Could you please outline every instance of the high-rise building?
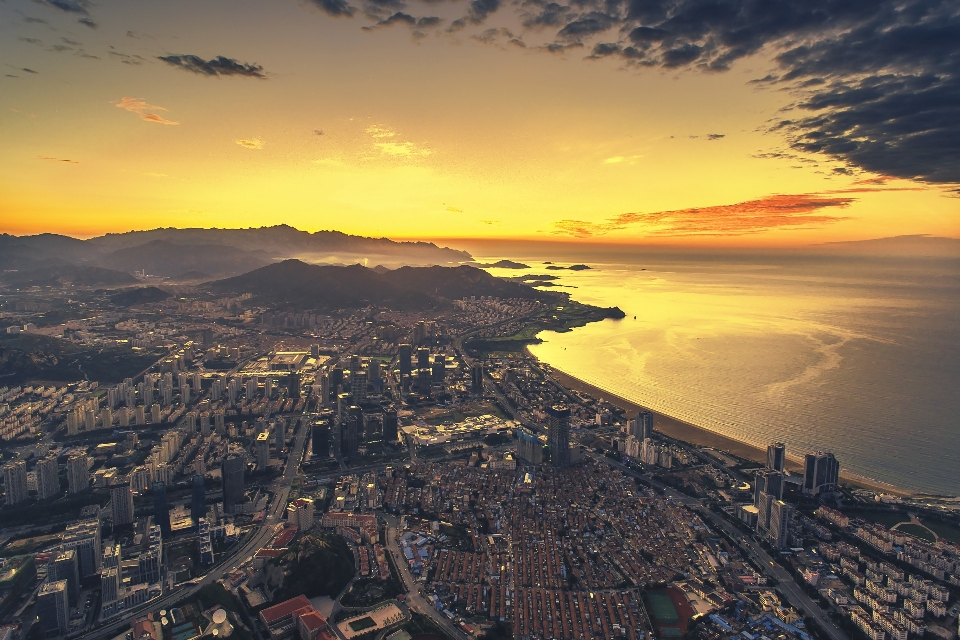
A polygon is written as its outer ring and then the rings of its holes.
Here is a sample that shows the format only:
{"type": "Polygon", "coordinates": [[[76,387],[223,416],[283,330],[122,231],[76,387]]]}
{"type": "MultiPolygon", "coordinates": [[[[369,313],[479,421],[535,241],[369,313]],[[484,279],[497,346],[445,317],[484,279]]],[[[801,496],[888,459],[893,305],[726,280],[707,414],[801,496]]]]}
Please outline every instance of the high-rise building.
{"type": "Polygon", "coordinates": [[[236,506],[244,501],[244,474],[246,463],[242,455],[234,453],[229,453],[223,459],[221,465],[221,472],[223,483],[223,498],[224,512],[230,514],[235,513],[236,506]]]}
{"type": "Polygon", "coordinates": [[[364,402],[367,396],[367,371],[362,369],[360,370],[351,371],[350,381],[351,385],[351,394],[354,404],[358,404],[364,402]]]}
{"type": "Polygon", "coordinates": [[[399,423],[397,410],[392,404],[383,410],[382,419],[382,440],[386,443],[395,443],[398,439],[399,423]]]}
{"type": "Polygon", "coordinates": [[[416,353],[417,359],[417,368],[421,369],[430,368],[430,352],[429,348],[425,347],[418,348],[416,353]]]}
{"type": "Polygon", "coordinates": [[[778,549],[784,548],[788,546],[789,526],[793,511],[792,506],[780,500],[775,500],[771,502],[770,511],[770,523],[768,536],[772,546],[778,549]]]}
{"type": "Polygon", "coordinates": [[[191,516],[195,526],[198,526],[200,519],[206,517],[206,501],[205,478],[203,475],[197,474],[192,477],[192,489],[191,516]]]}
{"type": "Polygon", "coordinates": [[[543,463],[543,445],[536,433],[525,428],[521,427],[518,431],[518,456],[527,463],[535,465],[539,465],[543,463]]]}
{"type": "Polygon", "coordinates": [[[635,418],[629,422],[629,435],[633,435],[641,444],[645,440],[652,437],[653,429],[654,417],[652,412],[645,410],[639,410],[635,418]]]}
{"type": "Polygon", "coordinates": [[[274,424],[274,447],[279,457],[284,448],[286,439],[286,426],[285,422],[282,418],[278,418],[274,424]]]}
{"type": "Polygon", "coordinates": [[[55,457],[51,456],[39,461],[36,466],[37,486],[37,491],[39,499],[47,499],[56,497],[60,495],[59,468],[55,457]]]}
{"type": "Polygon", "coordinates": [[[27,500],[28,496],[26,464],[24,460],[14,460],[4,465],[5,499],[5,505],[10,506],[15,505],[27,500]]]}
{"type": "Polygon", "coordinates": [[[412,364],[411,360],[412,354],[412,345],[404,343],[399,345],[398,350],[398,367],[401,376],[406,375],[410,375],[412,370],[412,364]]]}
{"type": "Polygon", "coordinates": [[[330,372],[330,386],[332,394],[338,394],[342,392],[343,380],[343,370],[341,366],[337,365],[330,372]]]}
{"type": "Polygon", "coordinates": [[[471,389],[472,393],[479,395],[483,393],[483,365],[481,362],[477,361],[473,363],[471,370],[471,389]]]}
{"type": "Polygon", "coordinates": [[[768,446],[767,451],[767,457],[766,468],[774,470],[783,473],[785,465],[785,444],[781,442],[777,442],[768,446]]]}
{"type": "Polygon", "coordinates": [[[321,413],[316,420],[312,428],[312,452],[314,457],[325,459],[329,457],[330,453],[331,427],[335,417],[332,411],[327,410],[321,413]]]}
{"type": "Polygon", "coordinates": [[[553,405],[546,410],[549,418],[548,425],[548,443],[550,451],[552,465],[561,467],[570,465],[569,430],[570,409],[564,405],[553,405]]]}
{"type": "Polygon", "coordinates": [[[160,527],[161,531],[166,535],[170,534],[171,528],[167,498],[166,485],[163,481],[152,483],[152,489],[154,505],[154,521],[156,525],[160,527]]]}
{"type": "Polygon", "coordinates": [[[269,451],[270,435],[268,431],[262,431],[257,436],[255,443],[255,450],[257,462],[257,472],[265,472],[269,467],[269,459],[270,461],[269,451]]]}
{"type": "Polygon", "coordinates": [[[338,420],[344,420],[348,413],[349,407],[351,406],[350,395],[349,393],[342,392],[337,395],[337,408],[336,406],[338,420]]]}
{"type": "Polygon", "coordinates": [[[42,585],[36,597],[35,604],[35,611],[41,629],[48,635],[65,636],[69,631],[69,600],[67,580],[55,580],[46,582],[42,585]]]}
{"type": "Polygon", "coordinates": [[[79,592],[79,566],[76,549],[66,549],[56,553],[56,555],[48,566],[48,580],[66,580],[69,599],[72,602],[76,602],[79,592]]]}
{"type": "Polygon", "coordinates": [[[120,544],[106,545],[104,549],[102,567],[100,572],[101,580],[101,608],[107,612],[112,612],[116,610],[118,602],[122,595],[122,580],[121,553],[120,544]]]}
{"type": "Polygon", "coordinates": [[[134,507],[133,494],[128,483],[111,486],[111,511],[113,527],[134,523],[134,507]]]}
{"type": "Polygon", "coordinates": [[[301,397],[301,379],[299,374],[295,373],[291,373],[288,377],[288,397],[296,400],[301,397]]]}
{"type": "Polygon", "coordinates": [[[821,494],[836,491],[839,478],[839,463],[832,453],[826,453],[818,451],[814,454],[805,455],[803,493],[807,495],[817,496],[821,494]]]}
{"type": "Polygon", "coordinates": [[[90,486],[90,464],[86,455],[81,453],[73,453],[67,460],[67,488],[71,494],[79,493],[87,490],[90,486]]]}
{"type": "Polygon", "coordinates": [[[782,499],[783,495],[784,481],[783,473],[766,468],[757,471],[755,478],[755,488],[754,492],[755,502],[755,506],[759,507],[758,500],[759,495],[765,493],[771,495],[775,499],[782,499]]]}
{"type": "Polygon", "coordinates": [[[62,538],[61,550],[74,549],[77,556],[79,574],[82,579],[97,575],[101,567],[101,548],[100,525],[99,516],[68,524],[62,538]]]}

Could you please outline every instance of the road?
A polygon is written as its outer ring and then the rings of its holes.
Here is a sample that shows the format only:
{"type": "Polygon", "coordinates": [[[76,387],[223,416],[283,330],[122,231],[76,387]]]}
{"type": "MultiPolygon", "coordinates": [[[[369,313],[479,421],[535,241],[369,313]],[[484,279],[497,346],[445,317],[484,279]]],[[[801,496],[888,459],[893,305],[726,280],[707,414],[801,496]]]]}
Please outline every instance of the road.
{"type": "Polygon", "coordinates": [[[97,640],[116,636],[125,628],[129,627],[131,619],[140,614],[161,609],[169,608],[178,602],[194,596],[200,589],[219,580],[227,573],[233,570],[242,561],[267,544],[273,535],[274,527],[281,519],[287,504],[291,482],[296,477],[303,456],[306,439],[309,427],[306,421],[301,421],[301,427],[295,435],[295,444],[289,454],[283,475],[272,484],[274,498],[265,515],[263,524],[238,548],[224,558],[196,584],[176,590],[124,612],[120,619],[76,637],[86,640],[97,640]]]}
{"type": "Polygon", "coordinates": [[[746,536],[739,528],[728,521],[725,515],[705,509],[701,500],[684,495],[648,477],[644,476],[612,459],[592,453],[587,454],[594,459],[607,464],[631,476],[642,477],[643,481],[663,490],[666,496],[696,511],[711,522],[714,527],[723,531],[753,558],[769,577],[776,579],[779,589],[790,605],[816,620],[821,629],[829,636],[830,640],[849,640],[848,636],[833,623],[826,614],[795,581],[793,576],[766,553],[752,536],[746,536]]]}
{"type": "Polygon", "coordinates": [[[387,546],[395,565],[400,573],[401,582],[406,590],[405,600],[408,607],[413,611],[429,617],[435,624],[452,638],[459,640],[466,640],[470,637],[459,627],[438,611],[424,598],[420,595],[416,580],[410,572],[406,561],[400,549],[398,538],[397,519],[390,515],[385,514],[387,546]]]}

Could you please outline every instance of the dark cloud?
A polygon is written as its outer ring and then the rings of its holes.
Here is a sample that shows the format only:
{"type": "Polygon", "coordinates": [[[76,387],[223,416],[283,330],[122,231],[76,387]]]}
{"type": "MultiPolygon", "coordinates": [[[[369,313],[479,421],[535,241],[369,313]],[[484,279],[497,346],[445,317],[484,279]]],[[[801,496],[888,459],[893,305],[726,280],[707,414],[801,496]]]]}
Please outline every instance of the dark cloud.
{"type": "Polygon", "coordinates": [[[79,161],[68,159],[59,158],[47,156],[38,156],[37,158],[41,160],[48,161],[59,162],[73,164],[79,164],[79,161]]]}
{"type": "Polygon", "coordinates": [[[85,18],[81,18],[77,20],[77,22],[92,29],[99,29],[99,24],[89,18],[85,18]]]}
{"type": "Polygon", "coordinates": [[[29,68],[22,68],[21,70],[28,73],[33,74],[37,74],[38,72],[29,68]]]}
{"type": "Polygon", "coordinates": [[[707,139],[712,141],[715,140],[719,140],[724,138],[726,134],[711,133],[706,135],[707,139]]]}
{"type": "Polygon", "coordinates": [[[425,17],[417,18],[408,14],[399,11],[395,13],[371,26],[365,26],[361,28],[366,31],[382,27],[387,27],[399,24],[403,24],[415,29],[428,28],[439,25],[442,20],[438,17],[425,17]]]}
{"type": "Polygon", "coordinates": [[[31,37],[20,37],[19,40],[32,44],[39,45],[43,43],[40,39],[31,37]]]}
{"type": "Polygon", "coordinates": [[[528,13],[524,15],[522,24],[526,28],[534,29],[544,27],[559,27],[566,24],[572,12],[570,7],[553,2],[547,4],[537,8],[540,10],[535,13],[528,13]]]}
{"type": "Polygon", "coordinates": [[[140,65],[147,60],[146,59],[136,54],[128,54],[116,50],[112,48],[107,53],[125,64],[132,65],[140,65]]]}
{"type": "Polygon", "coordinates": [[[87,15],[88,13],[89,2],[85,0],[40,0],[40,3],[50,6],[65,12],[82,14],[87,15]]]}
{"type": "Polygon", "coordinates": [[[266,79],[263,67],[254,63],[243,63],[231,58],[220,56],[207,60],[195,55],[183,54],[173,54],[175,55],[159,56],[158,59],[172,66],[200,75],[217,77],[224,76],[242,76],[266,79]]]}
{"type": "Polygon", "coordinates": [[[47,21],[43,19],[31,17],[30,18],[29,16],[24,18],[24,22],[26,23],[47,24],[47,21]]]}
{"type": "Polygon", "coordinates": [[[63,37],[61,37],[61,41],[65,44],[73,46],[80,46],[82,43],[63,37]]]}
{"type": "Polygon", "coordinates": [[[451,23],[450,31],[456,31],[464,27],[468,24],[480,24],[490,15],[498,10],[500,6],[500,0],[471,0],[468,9],[467,15],[451,23]]]}
{"type": "Polygon", "coordinates": [[[578,39],[606,31],[612,27],[616,22],[615,18],[601,12],[590,12],[565,25],[558,33],[558,37],[566,39],[578,39]]]}
{"type": "Polygon", "coordinates": [[[309,0],[311,4],[316,6],[332,17],[352,17],[356,10],[344,0],[309,0]]]}

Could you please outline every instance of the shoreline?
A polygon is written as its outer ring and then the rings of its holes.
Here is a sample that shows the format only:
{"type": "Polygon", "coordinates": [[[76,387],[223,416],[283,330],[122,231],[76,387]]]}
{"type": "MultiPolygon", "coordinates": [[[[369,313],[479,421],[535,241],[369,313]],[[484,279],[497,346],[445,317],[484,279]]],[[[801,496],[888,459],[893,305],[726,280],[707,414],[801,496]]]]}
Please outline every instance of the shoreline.
{"type": "MultiPolygon", "coordinates": [[[[696,446],[711,448],[763,465],[766,461],[766,450],[760,447],[681,420],[641,405],[582,380],[538,359],[526,348],[527,355],[548,367],[553,378],[567,389],[583,392],[597,399],[602,399],[631,413],[642,409],[650,411],[654,416],[654,429],[665,436],[696,446]]],[[[857,488],[904,497],[916,495],[916,492],[905,490],[882,482],[859,476],[855,474],[840,472],[840,478],[844,484],[857,488]]],[[[802,472],[802,464],[789,458],[785,461],[787,470],[795,473],[802,472]]]]}

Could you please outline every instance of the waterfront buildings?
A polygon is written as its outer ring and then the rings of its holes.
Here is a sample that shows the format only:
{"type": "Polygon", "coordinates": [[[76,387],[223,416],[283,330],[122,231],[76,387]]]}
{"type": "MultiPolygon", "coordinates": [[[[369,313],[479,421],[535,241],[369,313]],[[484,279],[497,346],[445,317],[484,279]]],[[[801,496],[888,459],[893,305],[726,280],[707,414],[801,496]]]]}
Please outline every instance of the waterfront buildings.
{"type": "Polygon", "coordinates": [[[832,453],[817,452],[805,455],[804,468],[803,493],[807,495],[816,496],[836,490],[839,478],[839,463],[832,453]]]}

